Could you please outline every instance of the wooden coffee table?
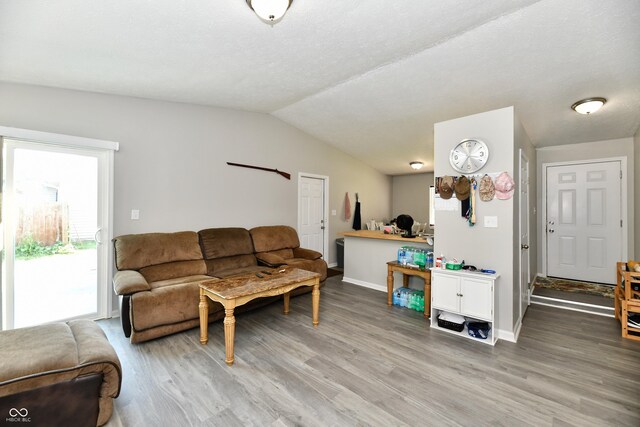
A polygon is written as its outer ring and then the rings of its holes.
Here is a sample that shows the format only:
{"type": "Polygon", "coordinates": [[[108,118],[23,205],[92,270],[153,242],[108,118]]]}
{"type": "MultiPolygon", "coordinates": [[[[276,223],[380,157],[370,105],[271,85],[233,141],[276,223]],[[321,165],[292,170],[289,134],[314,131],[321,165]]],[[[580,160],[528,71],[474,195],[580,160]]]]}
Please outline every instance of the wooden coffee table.
{"type": "Polygon", "coordinates": [[[226,362],[230,367],[234,361],[234,346],[235,324],[234,309],[256,298],[280,295],[284,295],[284,314],[289,314],[290,291],[303,286],[313,286],[312,297],[312,324],[316,327],[319,323],[319,282],[320,274],[289,267],[271,269],[267,268],[263,270],[272,274],[258,273],[263,277],[258,277],[255,273],[233,276],[223,279],[216,279],[200,284],[200,301],[199,305],[200,325],[200,343],[206,345],[208,341],[208,299],[221,303],[225,309],[224,327],[225,337],[226,362]]]}

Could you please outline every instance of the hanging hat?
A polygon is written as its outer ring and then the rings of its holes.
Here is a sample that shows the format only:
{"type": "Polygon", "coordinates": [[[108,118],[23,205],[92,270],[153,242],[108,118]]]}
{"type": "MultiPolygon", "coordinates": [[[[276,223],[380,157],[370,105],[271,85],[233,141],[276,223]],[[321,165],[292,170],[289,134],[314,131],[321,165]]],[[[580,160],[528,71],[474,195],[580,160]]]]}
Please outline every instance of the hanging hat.
{"type": "Polygon", "coordinates": [[[485,175],[480,182],[479,191],[480,195],[480,199],[485,202],[493,200],[495,196],[495,187],[493,181],[489,175],[485,175]]]}
{"type": "Polygon", "coordinates": [[[453,177],[449,176],[443,176],[440,181],[439,190],[439,194],[442,199],[450,199],[453,194],[453,190],[454,182],[453,177]]]}
{"type": "Polygon", "coordinates": [[[466,176],[462,176],[456,180],[454,187],[457,199],[461,201],[467,200],[470,195],[470,182],[466,176]]]}
{"type": "Polygon", "coordinates": [[[511,198],[515,190],[515,183],[511,177],[507,172],[503,172],[496,178],[495,183],[495,188],[496,198],[502,200],[506,200],[511,198]]]}

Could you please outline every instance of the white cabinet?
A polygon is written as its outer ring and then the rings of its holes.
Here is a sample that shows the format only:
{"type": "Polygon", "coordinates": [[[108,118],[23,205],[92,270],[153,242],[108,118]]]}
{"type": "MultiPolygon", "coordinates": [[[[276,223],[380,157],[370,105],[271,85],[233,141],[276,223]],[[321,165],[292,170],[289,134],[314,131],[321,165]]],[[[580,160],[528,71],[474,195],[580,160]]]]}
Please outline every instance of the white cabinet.
{"type": "Polygon", "coordinates": [[[495,324],[494,319],[495,297],[494,288],[498,275],[471,272],[436,269],[432,269],[431,278],[431,327],[494,345],[497,339],[493,330],[495,324]],[[463,331],[458,332],[438,326],[438,315],[442,312],[447,312],[462,315],[469,321],[484,321],[490,323],[491,329],[486,340],[473,338],[468,333],[466,325],[463,331]]]}

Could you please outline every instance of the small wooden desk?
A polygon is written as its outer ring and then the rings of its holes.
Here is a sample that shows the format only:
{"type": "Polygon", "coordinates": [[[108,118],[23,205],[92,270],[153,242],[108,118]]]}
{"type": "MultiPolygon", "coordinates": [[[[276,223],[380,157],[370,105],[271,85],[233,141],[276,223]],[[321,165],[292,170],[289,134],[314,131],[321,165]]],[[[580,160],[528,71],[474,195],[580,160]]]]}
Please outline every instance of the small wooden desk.
{"type": "Polygon", "coordinates": [[[397,261],[386,262],[388,267],[387,284],[387,304],[392,306],[392,298],[394,287],[394,272],[399,272],[403,274],[403,286],[408,287],[410,275],[420,277],[424,280],[424,299],[425,305],[424,316],[428,318],[430,315],[431,291],[431,272],[429,269],[421,270],[421,269],[399,264],[397,261]]]}

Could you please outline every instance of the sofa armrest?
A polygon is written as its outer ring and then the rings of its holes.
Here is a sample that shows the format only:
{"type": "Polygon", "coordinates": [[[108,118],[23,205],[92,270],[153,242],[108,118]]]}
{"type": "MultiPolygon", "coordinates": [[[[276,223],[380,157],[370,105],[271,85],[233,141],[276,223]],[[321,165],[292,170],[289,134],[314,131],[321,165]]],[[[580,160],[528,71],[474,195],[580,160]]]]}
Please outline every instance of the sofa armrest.
{"type": "Polygon", "coordinates": [[[256,257],[260,263],[266,265],[270,267],[277,267],[286,264],[286,260],[283,258],[277,255],[269,253],[257,253],[256,257]]]}
{"type": "Polygon", "coordinates": [[[294,248],[293,250],[293,254],[295,258],[300,258],[312,260],[319,259],[322,257],[322,254],[314,250],[302,248],[294,248]]]}
{"type": "Polygon", "coordinates": [[[126,295],[142,291],[148,291],[151,289],[146,279],[139,272],[132,270],[117,271],[113,278],[113,282],[114,290],[117,295],[126,295]]]}

